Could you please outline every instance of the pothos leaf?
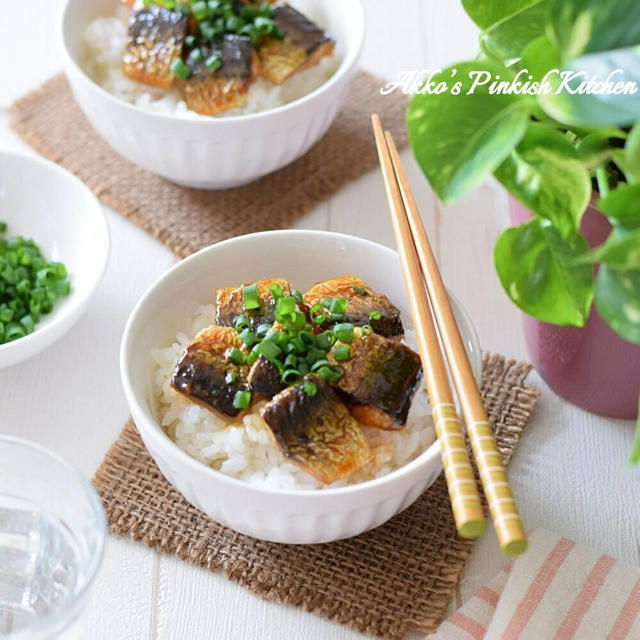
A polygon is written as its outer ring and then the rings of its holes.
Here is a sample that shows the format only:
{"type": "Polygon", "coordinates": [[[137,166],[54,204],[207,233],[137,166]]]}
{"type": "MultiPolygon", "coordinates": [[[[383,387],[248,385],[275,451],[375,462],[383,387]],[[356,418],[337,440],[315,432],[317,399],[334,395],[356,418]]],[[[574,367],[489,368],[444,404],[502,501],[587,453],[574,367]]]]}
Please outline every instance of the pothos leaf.
{"type": "Polygon", "coordinates": [[[640,270],[618,270],[602,264],[596,278],[595,295],[595,303],[600,315],[619,336],[628,341],[640,345],[640,270]]]}
{"type": "Polygon", "coordinates": [[[529,120],[529,100],[520,95],[490,94],[487,82],[497,76],[507,78],[512,74],[506,67],[496,62],[486,60],[454,65],[433,78],[434,82],[444,81],[450,84],[461,82],[459,95],[446,91],[438,95],[433,93],[417,94],[411,99],[408,112],[409,138],[417,160],[437,194],[445,202],[451,202],[476,186],[500,164],[524,134],[529,120]]]}
{"type": "Polygon", "coordinates": [[[599,209],[616,223],[629,227],[634,227],[640,224],[640,183],[636,183],[629,185],[622,185],[613,190],[605,197],[599,199],[598,204],[599,209]]]}
{"type": "Polygon", "coordinates": [[[605,243],[587,254],[579,260],[579,262],[600,263],[617,270],[632,271],[640,270],[640,228],[631,231],[619,228],[609,235],[605,243]]]}
{"type": "Polygon", "coordinates": [[[550,221],[536,217],[526,224],[508,229],[499,237],[494,250],[495,265],[503,288],[514,303],[527,313],[545,322],[561,325],[584,326],[593,300],[593,278],[591,265],[576,264],[576,259],[587,251],[587,244],[579,234],[564,239],[550,221]]]}
{"type": "Polygon", "coordinates": [[[462,0],[463,7],[469,16],[481,29],[486,30],[498,23],[512,17],[534,5],[539,4],[543,0],[462,0]]]}
{"type": "Polygon", "coordinates": [[[633,465],[637,465],[640,461],[640,398],[639,400],[638,415],[636,427],[636,431],[633,445],[632,450],[630,457],[630,461],[633,465]]]}
{"type": "Polygon", "coordinates": [[[588,172],[578,158],[574,147],[561,133],[543,125],[531,123],[523,138],[496,171],[494,175],[520,202],[539,215],[552,221],[563,237],[568,237],[577,233],[581,217],[589,202],[591,194],[591,182],[588,172]]]}

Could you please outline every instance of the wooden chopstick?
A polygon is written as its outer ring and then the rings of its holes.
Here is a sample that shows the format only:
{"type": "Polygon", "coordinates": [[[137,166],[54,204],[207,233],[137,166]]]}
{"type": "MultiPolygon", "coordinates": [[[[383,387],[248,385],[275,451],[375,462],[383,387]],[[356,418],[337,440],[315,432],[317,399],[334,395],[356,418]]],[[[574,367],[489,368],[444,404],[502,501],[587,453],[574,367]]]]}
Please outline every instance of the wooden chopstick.
{"type": "Polygon", "coordinates": [[[459,418],[456,411],[444,361],[440,348],[424,284],[423,277],[404,210],[402,198],[384,136],[379,117],[375,114],[372,119],[395,235],[423,368],[425,384],[431,403],[437,436],[440,442],[442,460],[457,531],[462,537],[476,537],[484,532],[485,519],[459,418]]]}
{"type": "Polygon", "coordinates": [[[527,548],[527,540],[514,499],[509,486],[505,469],[471,367],[449,300],[447,293],[403,165],[391,134],[387,131],[384,137],[403,203],[402,212],[394,207],[393,216],[402,218],[412,238],[412,242],[426,286],[429,301],[446,355],[466,425],[473,452],[500,546],[505,555],[518,555],[527,548]]]}

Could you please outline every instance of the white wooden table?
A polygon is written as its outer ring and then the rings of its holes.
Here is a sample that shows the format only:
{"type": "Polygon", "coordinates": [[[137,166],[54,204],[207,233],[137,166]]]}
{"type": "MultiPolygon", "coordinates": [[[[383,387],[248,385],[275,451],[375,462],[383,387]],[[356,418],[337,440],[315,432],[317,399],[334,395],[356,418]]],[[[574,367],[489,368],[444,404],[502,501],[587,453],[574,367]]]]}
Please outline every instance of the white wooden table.
{"type": "MultiPolygon", "coordinates": [[[[89,311],[63,339],[33,360],[0,371],[0,431],[32,439],[62,454],[90,478],[128,414],[118,374],[118,352],[121,333],[128,314],[143,291],[175,261],[168,249],[117,213],[107,210],[113,247],[106,275],[89,311]]],[[[542,390],[535,416],[511,463],[510,476],[527,528],[542,526],[563,533],[634,564],[640,564],[640,473],[625,464],[632,441],[631,423],[594,417],[557,398],[534,373],[530,380],[542,390]]],[[[136,640],[273,639],[292,638],[345,640],[364,636],[299,610],[263,601],[224,578],[125,541],[111,538],[91,602],[88,639],[95,640],[136,640]]],[[[487,183],[452,207],[440,205],[407,152],[406,158],[423,215],[434,242],[447,283],[471,313],[484,348],[526,360],[520,317],[501,289],[492,267],[492,249],[496,236],[507,223],[506,197],[497,183],[487,183]]],[[[476,30],[455,0],[447,2],[364,0],[369,28],[362,66],[391,79],[404,69],[441,67],[476,53],[476,30]]],[[[33,153],[8,127],[7,105],[60,69],[52,33],[56,1],[10,2],[4,0],[0,25],[0,148],[33,153]]],[[[345,188],[300,220],[295,226],[356,234],[387,245],[393,244],[380,175],[373,172],[345,188]]],[[[503,562],[492,533],[480,539],[466,569],[460,591],[464,599],[497,571],[503,562]]]]}

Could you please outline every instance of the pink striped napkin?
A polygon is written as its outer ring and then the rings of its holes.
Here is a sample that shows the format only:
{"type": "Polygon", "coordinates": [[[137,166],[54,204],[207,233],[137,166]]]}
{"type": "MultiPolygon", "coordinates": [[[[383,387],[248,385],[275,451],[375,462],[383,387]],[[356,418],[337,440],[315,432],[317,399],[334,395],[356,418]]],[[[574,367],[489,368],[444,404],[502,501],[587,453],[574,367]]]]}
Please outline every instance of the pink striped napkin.
{"type": "Polygon", "coordinates": [[[434,634],[427,636],[426,640],[621,640],[640,639],[640,569],[623,564],[610,557],[543,529],[537,529],[529,536],[530,548],[525,554],[510,562],[489,584],[478,591],[470,600],[443,622],[434,634]]]}

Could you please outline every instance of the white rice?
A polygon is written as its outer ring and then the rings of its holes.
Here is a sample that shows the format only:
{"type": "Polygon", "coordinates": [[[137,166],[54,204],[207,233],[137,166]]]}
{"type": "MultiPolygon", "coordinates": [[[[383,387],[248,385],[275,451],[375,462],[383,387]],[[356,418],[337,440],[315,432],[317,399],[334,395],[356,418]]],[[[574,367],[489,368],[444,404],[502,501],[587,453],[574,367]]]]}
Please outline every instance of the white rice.
{"type": "MultiPolygon", "coordinates": [[[[146,110],[179,117],[196,118],[211,118],[188,109],[177,90],[157,89],[130,79],[122,72],[122,62],[127,40],[127,20],[129,11],[123,6],[118,8],[115,17],[103,17],[93,20],[86,28],[82,38],[84,69],[93,80],[108,92],[127,102],[146,110]]],[[[301,98],[325,83],[337,71],[340,61],[336,54],[324,58],[316,65],[293,76],[281,85],[275,85],[263,79],[259,79],[250,86],[247,99],[245,106],[223,112],[220,117],[245,115],[275,108],[301,98]]]]}
{"type": "MultiPolygon", "coordinates": [[[[170,387],[170,380],[176,363],[183,349],[200,330],[215,323],[215,306],[201,306],[171,346],[153,350],[151,355],[156,368],[154,379],[157,404],[156,411],[163,427],[175,443],[191,456],[218,471],[251,484],[278,489],[315,489],[353,484],[385,475],[414,459],[434,441],[435,435],[426,393],[421,389],[415,395],[406,425],[401,431],[389,432],[363,427],[374,453],[373,461],[348,477],[326,486],[286,459],[269,437],[268,428],[258,414],[261,405],[257,405],[252,413],[245,416],[242,425],[231,425],[210,411],[192,403],[170,387]]],[[[413,346],[413,332],[407,332],[407,341],[413,346]]]]}

